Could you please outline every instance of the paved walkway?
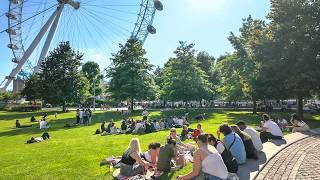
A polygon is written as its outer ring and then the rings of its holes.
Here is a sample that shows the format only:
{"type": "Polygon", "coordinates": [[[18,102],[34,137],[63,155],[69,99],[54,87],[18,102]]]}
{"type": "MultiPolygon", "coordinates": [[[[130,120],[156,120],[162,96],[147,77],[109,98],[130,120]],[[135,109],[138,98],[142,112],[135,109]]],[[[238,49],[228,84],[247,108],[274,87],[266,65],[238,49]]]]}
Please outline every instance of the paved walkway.
{"type": "Polygon", "coordinates": [[[255,179],[259,180],[264,179],[289,179],[290,176],[292,180],[293,179],[309,179],[306,177],[314,177],[310,179],[320,179],[320,136],[316,135],[320,133],[320,129],[316,129],[311,132],[305,133],[292,133],[288,135],[287,134],[283,140],[274,140],[263,144],[264,147],[263,152],[259,152],[259,160],[247,159],[247,162],[243,165],[239,166],[238,177],[239,175],[240,180],[248,180],[255,179]],[[313,169],[309,167],[316,167],[319,169],[313,169]]]}
{"type": "Polygon", "coordinates": [[[263,168],[259,173],[256,179],[257,180],[277,179],[278,180],[283,179],[287,180],[288,179],[306,180],[310,179],[311,180],[320,180],[320,136],[310,136],[288,146],[273,157],[263,168]]]}

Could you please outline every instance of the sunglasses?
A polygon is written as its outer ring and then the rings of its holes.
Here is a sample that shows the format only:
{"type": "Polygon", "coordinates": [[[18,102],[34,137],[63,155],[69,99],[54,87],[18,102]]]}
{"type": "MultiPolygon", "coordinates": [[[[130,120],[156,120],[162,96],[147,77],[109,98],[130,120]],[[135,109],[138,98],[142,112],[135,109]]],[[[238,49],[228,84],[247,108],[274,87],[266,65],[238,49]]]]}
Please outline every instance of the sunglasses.
{"type": "Polygon", "coordinates": [[[172,133],[177,131],[171,131],[172,133]]]}

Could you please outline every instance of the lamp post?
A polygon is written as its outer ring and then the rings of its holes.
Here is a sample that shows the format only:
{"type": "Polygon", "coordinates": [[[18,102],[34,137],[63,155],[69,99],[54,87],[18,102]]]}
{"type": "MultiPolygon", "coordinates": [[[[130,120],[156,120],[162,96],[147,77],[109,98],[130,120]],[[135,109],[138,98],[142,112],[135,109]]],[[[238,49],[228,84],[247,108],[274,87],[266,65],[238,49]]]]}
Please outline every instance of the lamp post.
{"type": "Polygon", "coordinates": [[[95,83],[96,79],[94,77],[93,82],[93,96],[94,94],[93,103],[93,110],[95,113],[95,102],[96,98],[95,91],[95,83]]]}

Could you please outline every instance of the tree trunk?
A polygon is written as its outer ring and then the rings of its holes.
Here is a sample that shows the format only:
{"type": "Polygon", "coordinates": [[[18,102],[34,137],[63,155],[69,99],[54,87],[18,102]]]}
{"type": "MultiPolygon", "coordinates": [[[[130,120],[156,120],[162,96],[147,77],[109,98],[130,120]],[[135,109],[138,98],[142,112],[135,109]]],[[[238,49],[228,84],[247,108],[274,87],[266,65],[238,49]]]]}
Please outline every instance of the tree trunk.
{"type": "Polygon", "coordinates": [[[202,108],[202,100],[200,100],[200,108],[202,108]]]}
{"type": "Polygon", "coordinates": [[[186,112],[188,112],[188,101],[185,101],[185,104],[186,112]]]}
{"type": "Polygon", "coordinates": [[[300,119],[303,119],[303,97],[300,95],[298,95],[297,104],[297,114],[300,119]]]}
{"type": "Polygon", "coordinates": [[[133,111],[133,100],[134,102],[133,97],[131,97],[130,102],[130,110],[133,111]]]}
{"type": "Polygon", "coordinates": [[[257,99],[253,98],[253,114],[257,114],[257,105],[256,100],[257,99]]]}
{"type": "Polygon", "coordinates": [[[66,104],[64,100],[62,107],[62,111],[65,112],[66,112],[66,104]]]}

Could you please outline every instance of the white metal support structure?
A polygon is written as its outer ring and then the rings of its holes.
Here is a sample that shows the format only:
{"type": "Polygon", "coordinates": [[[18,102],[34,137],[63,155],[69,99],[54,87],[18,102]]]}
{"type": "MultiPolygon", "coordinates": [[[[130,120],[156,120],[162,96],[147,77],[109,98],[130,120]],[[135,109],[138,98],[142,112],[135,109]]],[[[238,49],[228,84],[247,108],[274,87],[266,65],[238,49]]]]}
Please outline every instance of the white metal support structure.
{"type": "Polygon", "coordinates": [[[42,50],[41,53],[37,66],[35,68],[35,72],[38,71],[42,61],[46,55],[48,51],[51,42],[57,28],[61,14],[65,4],[69,4],[70,5],[75,9],[79,9],[80,5],[80,3],[72,0],[58,0],[59,4],[57,8],[47,21],[42,28],[23,55],[19,61],[17,66],[11,71],[10,75],[6,77],[6,81],[2,81],[1,85],[5,82],[5,84],[1,89],[0,87],[0,92],[6,90],[6,89],[15,77],[21,70],[23,66],[34,51],[50,27],[49,33],[46,40],[42,50]]]}
{"type": "Polygon", "coordinates": [[[64,4],[60,4],[62,5],[57,8],[59,8],[56,16],[53,22],[48,35],[44,45],[41,52],[38,62],[34,70],[35,73],[38,72],[39,68],[40,68],[41,64],[47,53],[52,40],[57,28],[59,20],[60,20],[61,14],[64,7],[64,4]]]}

